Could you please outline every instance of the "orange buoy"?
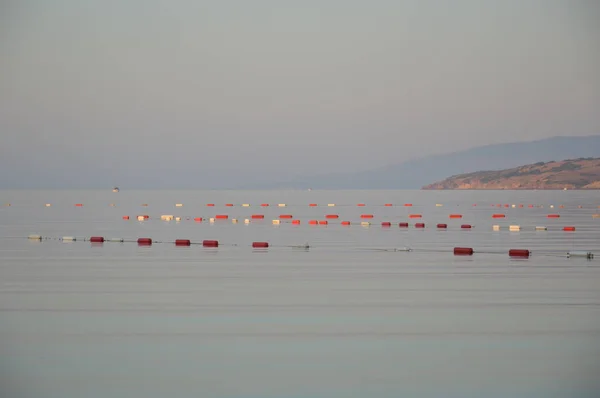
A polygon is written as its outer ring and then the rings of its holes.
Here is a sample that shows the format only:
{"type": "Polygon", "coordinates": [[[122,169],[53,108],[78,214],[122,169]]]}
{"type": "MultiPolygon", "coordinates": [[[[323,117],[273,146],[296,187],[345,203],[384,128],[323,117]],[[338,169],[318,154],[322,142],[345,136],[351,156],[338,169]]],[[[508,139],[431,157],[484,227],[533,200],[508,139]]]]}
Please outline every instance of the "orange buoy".
{"type": "Polygon", "coordinates": [[[318,205],[315,203],[310,203],[309,206],[311,207],[315,207],[318,205]]]}
{"type": "Polygon", "coordinates": [[[264,219],[264,215],[262,214],[252,214],[251,217],[251,219],[264,219]]]}
{"type": "Polygon", "coordinates": [[[372,219],[374,217],[373,214],[361,214],[360,218],[367,219],[372,219]]]}
{"type": "Polygon", "coordinates": [[[560,215],[558,214],[549,214],[548,213],[547,218],[560,218],[560,215]]]}
{"type": "Polygon", "coordinates": [[[492,218],[505,218],[505,214],[494,214],[493,213],[492,218]]]}
{"type": "Polygon", "coordinates": [[[391,227],[391,222],[382,222],[381,225],[383,227],[391,227]]]}
{"type": "Polygon", "coordinates": [[[299,219],[295,219],[294,221],[293,219],[291,223],[295,225],[299,225],[300,224],[300,220],[299,219]]]}
{"type": "Polygon", "coordinates": [[[139,238],[137,241],[138,245],[152,245],[152,239],[150,238],[139,238]]]}
{"type": "Polygon", "coordinates": [[[412,203],[405,203],[404,206],[409,207],[413,206],[412,203]]]}
{"type": "Polygon", "coordinates": [[[126,215],[121,217],[123,218],[121,219],[125,220],[129,220],[130,218],[131,217],[126,215]]]}
{"type": "Polygon", "coordinates": [[[415,226],[415,228],[425,228],[425,224],[423,223],[416,223],[415,226]]]}
{"type": "Polygon", "coordinates": [[[343,221],[342,220],[341,225],[346,226],[350,226],[351,224],[351,222],[349,221],[343,221]]]}
{"type": "Polygon", "coordinates": [[[80,203],[78,203],[74,205],[77,207],[81,207],[84,205],[80,203]]]}
{"type": "Polygon", "coordinates": [[[422,215],[420,214],[411,214],[410,213],[409,218],[422,218],[422,215]]]}
{"type": "Polygon", "coordinates": [[[530,251],[529,250],[521,249],[510,249],[509,252],[509,256],[512,257],[529,257],[530,253],[530,251]]]}
{"type": "Polygon", "coordinates": [[[205,205],[211,207],[212,207],[216,206],[212,203],[208,203],[208,204],[205,205]]]}
{"type": "Polygon", "coordinates": [[[400,222],[399,225],[400,228],[408,228],[409,226],[410,225],[406,222],[400,222]]]}
{"type": "Polygon", "coordinates": [[[203,240],[203,247],[217,247],[219,246],[219,242],[216,240],[203,240]]]}
{"type": "Polygon", "coordinates": [[[339,217],[339,215],[335,214],[327,214],[325,217],[325,218],[330,219],[338,219],[339,217]]]}
{"type": "Polygon", "coordinates": [[[293,217],[293,215],[291,214],[282,214],[278,217],[281,219],[292,219],[293,217]]]}
{"type": "Polygon", "coordinates": [[[390,207],[394,205],[391,203],[387,203],[383,205],[389,207],[390,207]]]}
{"type": "Polygon", "coordinates": [[[270,205],[267,203],[262,203],[261,206],[263,207],[267,207],[270,205]]]}
{"type": "Polygon", "coordinates": [[[328,225],[328,221],[326,220],[319,220],[318,223],[320,225],[328,225]]]}
{"type": "Polygon", "coordinates": [[[90,237],[89,241],[93,243],[103,243],[104,241],[104,237],[96,236],[92,236],[94,237],[90,237]]]}
{"type": "Polygon", "coordinates": [[[450,214],[449,217],[451,219],[459,219],[463,217],[461,214],[450,214]]]}
{"type": "Polygon", "coordinates": [[[269,246],[268,242],[253,242],[252,245],[253,248],[268,248],[269,246]]]}
{"type": "Polygon", "coordinates": [[[454,255],[473,255],[474,251],[472,248],[460,247],[455,247],[453,251],[454,255]]]}
{"type": "Polygon", "coordinates": [[[218,215],[217,216],[216,214],[215,219],[219,219],[223,220],[224,219],[228,219],[228,215],[220,214],[218,215]]]}
{"type": "Polygon", "coordinates": [[[175,245],[178,246],[189,246],[191,245],[191,241],[186,239],[176,239],[175,241],[175,245]]]}
{"type": "Polygon", "coordinates": [[[200,217],[197,217],[193,219],[195,220],[193,221],[197,222],[201,222],[204,220],[200,217]]]}
{"type": "Polygon", "coordinates": [[[461,229],[470,229],[473,227],[469,224],[463,224],[462,226],[461,224],[461,229]]]}
{"type": "Polygon", "coordinates": [[[365,207],[364,206],[366,205],[363,203],[358,203],[357,206],[365,207]]]}
{"type": "Polygon", "coordinates": [[[230,203],[226,203],[228,204],[225,204],[225,206],[230,207],[234,206],[234,205],[230,203]]]}
{"type": "Polygon", "coordinates": [[[445,224],[439,223],[441,224],[437,224],[437,228],[440,229],[445,229],[447,228],[447,224],[445,224]]]}
{"type": "Polygon", "coordinates": [[[577,229],[573,226],[565,226],[563,229],[563,231],[574,231],[577,229]]]}
{"type": "Polygon", "coordinates": [[[318,224],[318,220],[309,220],[308,224],[311,225],[316,225],[318,224]]]}

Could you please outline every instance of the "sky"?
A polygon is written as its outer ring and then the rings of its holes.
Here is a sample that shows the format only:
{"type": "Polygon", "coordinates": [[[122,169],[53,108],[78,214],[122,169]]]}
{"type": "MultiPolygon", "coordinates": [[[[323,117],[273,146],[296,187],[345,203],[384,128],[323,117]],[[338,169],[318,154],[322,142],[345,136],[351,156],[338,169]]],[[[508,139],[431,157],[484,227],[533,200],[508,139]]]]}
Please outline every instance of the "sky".
{"type": "Polygon", "coordinates": [[[126,0],[2,0],[0,8],[0,186],[98,186],[124,184],[152,187],[189,185],[201,188],[245,185],[309,174],[370,169],[422,156],[495,143],[533,140],[547,137],[600,134],[600,2],[593,0],[438,0],[314,0],[190,1],[126,0]]]}

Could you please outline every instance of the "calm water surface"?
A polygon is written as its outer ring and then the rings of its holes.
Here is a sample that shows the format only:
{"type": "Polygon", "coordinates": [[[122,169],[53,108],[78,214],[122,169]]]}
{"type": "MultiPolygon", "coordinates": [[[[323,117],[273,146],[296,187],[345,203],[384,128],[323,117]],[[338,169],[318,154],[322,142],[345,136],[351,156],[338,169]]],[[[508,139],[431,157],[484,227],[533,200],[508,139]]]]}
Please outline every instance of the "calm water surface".
{"type": "Polygon", "coordinates": [[[333,397],[600,397],[600,218],[593,218],[600,204],[598,192],[552,191],[437,192],[433,191],[127,191],[114,193],[107,191],[0,191],[0,386],[2,397],[86,398],[123,397],[333,397]],[[218,239],[220,248],[180,247],[165,243],[143,248],[133,243],[62,242],[56,238],[73,235],[81,239],[96,235],[134,240],[145,236],[160,241],[218,239]],[[329,226],[308,226],[309,219],[324,219],[326,214],[340,214],[340,220],[361,222],[360,214],[374,214],[371,227],[342,227],[332,220],[329,226]],[[225,213],[241,222],[194,223],[193,217],[210,217],[225,213]],[[511,248],[531,249],[530,259],[511,260],[506,253],[511,248]],[[569,250],[592,250],[597,259],[565,258],[569,250]],[[293,214],[302,224],[271,225],[280,214],[293,214]],[[467,257],[451,255],[453,246],[472,247],[480,253],[467,257]],[[270,241],[269,250],[252,250],[252,241],[270,241]],[[244,225],[243,219],[259,212],[266,220],[244,225]],[[181,222],[160,222],[162,213],[183,217],[181,222]],[[52,238],[39,242],[25,239],[30,233],[52,238]],[[289,247],[307,242],[312,246],[308,251],[289,247]],[[151,216],[144,223],[133,220],[143,213],[151,216]],[[521,232],[508,232],[508,225],[521,225],[521,232]],[[399,221],[411,222],[410,229],[398,229],[399,221]],[[436,230],[436,223],[448,223],[447,231],[436,230]],[[463,219],[448,219],[450,213],[463,213],[463,219]],[[492,213],[505,213],[506,219],[491,219],[492,213]],[[426,223],[424,231],[411,226],[418,221],[426,223]],[[381,228],[381,220],[396,223],[390,228],[381,228]],[[460,224],[473,224],[473,230],[461,231],[460,224]],[[576,226],[576,232],[562,232],[563,226],[576,226]],[[422,219],[409,219],[408,214],[422,214],[422,219]],[[559,219],[548,219],[546,214],[561,214],[559,219]],[[535,231],[535,226],[548,226],[548,231],[535,231]],[[409,246],[412,252],[392,251],[409,246]]]}

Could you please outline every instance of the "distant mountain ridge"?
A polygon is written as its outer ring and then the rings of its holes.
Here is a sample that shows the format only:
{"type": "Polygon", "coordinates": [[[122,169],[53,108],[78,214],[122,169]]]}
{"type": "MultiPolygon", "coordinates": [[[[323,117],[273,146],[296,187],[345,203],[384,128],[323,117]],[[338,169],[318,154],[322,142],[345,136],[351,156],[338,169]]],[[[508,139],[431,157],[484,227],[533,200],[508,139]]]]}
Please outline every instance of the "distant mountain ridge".
{"type": "Polygon", "coordinates": [[[276,184],[271,184],[260,188],[329,189],[418,189],[434,181],[439,181],[449,176],[471,172],[475,170],[500,170],[538,162],[545,162],[561,159],[571,159],[585,157],[600,157],[600,135],[572,137],[555,137],[529,142],[517,142],[482,146],[462,151],[429,156],[367,171],[350,173],[337,173],[308,176],[276,184]]]}
{"type": "Polygon", "coordinates": [[[468,189],[478,190],[493,189],[600,189],[600,158],[572,159],[562,161],[540,162],[509,169],[494,171],[480,171],[452,176],[442,181],[427,185],[422,188],[426,190],[445,189],[455,190],[468,189]]]}

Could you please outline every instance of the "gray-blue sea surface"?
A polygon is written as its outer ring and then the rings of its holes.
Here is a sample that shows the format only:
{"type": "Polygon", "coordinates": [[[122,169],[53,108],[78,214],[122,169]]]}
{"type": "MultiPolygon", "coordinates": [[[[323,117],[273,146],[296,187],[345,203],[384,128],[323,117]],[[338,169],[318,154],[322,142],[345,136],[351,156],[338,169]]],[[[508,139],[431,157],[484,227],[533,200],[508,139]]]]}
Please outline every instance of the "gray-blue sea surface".
{"type": "Polygon", "coordinates": [[[599,397],[600,391],[600,225],[598,192],[576,191],[240,191],[81,191],[0,191],[0,393],[2,397],[52,398],[157,397],[295,398],[304,397],[599,397]],[[124,243],[91,244],[90,236],[125,239],[124,243]],[[509,258],[508,249],[531,249],[529,258],[509,258]],[[565,256],[573,250],[596,252],[596,259],[565,256]],[[453,256],[453,247],[472,247],[473,256],[453,256]],[[309,225],[308,220],[325,220],[326,214],[339,214],[326,225],[309,225]],[[292,214],[300,226],[282,218],[280,226],[271,223],[282,214],[292,214]],[[136,239],[147,236],[156,242],[150,246],[137,246],[136,239]],[[219,248],[201,247],[204,239],[219,240],[219,248]],[[269,249],[252,249],[253,241],[270,242],[269,249]],[[191,239],[189,248],[173,245],[174,239],[191,239]],[[181,217],[180,221],[161,221],[161,214],[181,217]],[[228,214],[228,220],[207,221],[219,214],[228,214]],[[43,235],[42,241],[26,239],[31,233],[43,235]],[[67,235],[77,238],[73,243],[59,240],[67,235]],[[264,214],[264,220],[250,219],[252,214],[264,214]],[[437,223],[448,223],[447,230],[435,228],[437,223]],[[381,227],[382,220],[392,222],[391,228],[381,227]],[[509,231],[509,225],[520,225],[520,231],[509,231]],[[137,215],[150,215],[145,221],[137,221],[137,215]],[[399,228],[398,222],[409,222],[409,228],[399,228]],[[494,213],[504,213],[506,218],[491,218],[494,213]],[[309,250],[291,247],[308,243],[309,250]],[[353,221],[351,226],[339,225],[342,220],[353,221]],[[416,222],[425,222],[425,228],[414,228],[416,222]],[[373,219],[363,219],[360,214],[373,214],[373,219]],[[574,226],[576,231],[563,231],[564,226],[574,226]]]}

